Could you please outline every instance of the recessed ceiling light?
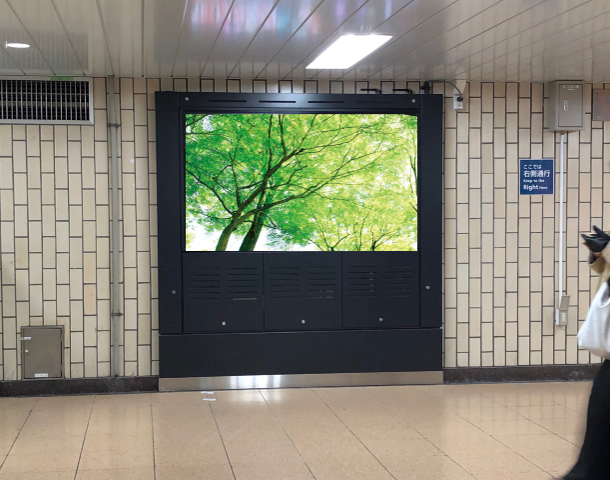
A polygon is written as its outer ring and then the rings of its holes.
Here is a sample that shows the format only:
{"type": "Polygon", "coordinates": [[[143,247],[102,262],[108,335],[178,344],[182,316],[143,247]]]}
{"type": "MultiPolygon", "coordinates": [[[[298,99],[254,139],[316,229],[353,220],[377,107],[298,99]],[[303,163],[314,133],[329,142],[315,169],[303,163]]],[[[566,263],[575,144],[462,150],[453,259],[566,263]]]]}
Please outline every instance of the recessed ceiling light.
{"type": "Polygon", "coordinates": [[[32,46],[31,45],[26,43],[12,42],[8,42],[4,44],[6,48],[11,48],[24,49],[29,48],[32,46]]]}
{"type": "Polygon", "coordinates": [[[306,69],[347,69],[354,65],[390,40],[392,35],[344,35],[340,37],[314,60],[306,69]]]}

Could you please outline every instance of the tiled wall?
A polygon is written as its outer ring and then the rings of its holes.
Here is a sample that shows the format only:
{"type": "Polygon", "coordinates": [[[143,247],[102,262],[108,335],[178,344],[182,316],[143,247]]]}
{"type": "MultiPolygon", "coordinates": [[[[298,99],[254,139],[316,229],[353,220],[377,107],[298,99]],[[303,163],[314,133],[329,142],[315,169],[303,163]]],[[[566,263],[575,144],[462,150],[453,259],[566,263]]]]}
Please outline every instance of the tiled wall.
{"type": "MultiPolygon", "coordinates": [[[[445,367],[591,363],[600,360],[577,348],[576,333],[586,315],[592,283],[585,249],[580,245],[579,233],[589,231],[592,223],[609,229],[609,213],[606,202],[610,200],[610,171],[603,154],[610,145],[610,137],[602,122],[591,122],[591,89],[604,87],[587,85],[585,91],[586,130],[567,134],[566,139],[567,230],[564,283],[570,296],[569,323],[567,327],[555,327],[554,316],[558,287],[559,196],[518,196],[518,158],[559,158],[559,135],[546,130],[545,88],[542,84],[516,83],[472,83],[469,87],[467,109],[456,114],[446,102],[445,128],[445,367]]],[[[559,191],[559,177],[557,173],[555,191],[559,191]]]]}
{"type": "MultiPolygon", "coordinates": [[[[575,334],[588,306],[591,281],[584,251],[579,245],[578,232],[589,230],[591,224],[609,226],[610,213],[603,203],[610,201],[610,168],[603,164],[604,151],[610,138],[601,122],[592,122],[587,109],[587,131],[567,135],[567,289],[572,298],[568,328],[554,327],[553,318],[556,290],[557,201],[551,196],[518,197],[518,158],[554,157],[559,137],[545,130],[543,84],[473,83],[467,87],[464,110],[456,113],[451,109],[451,89],[435,83],[434,93],[446,92],[445,143],[445,363],[446,367],[586,363],[598,360],[577,349],[575,334]]],[[[0,125],[0,253],[1,265],[0,380],[21,378],[19,333],[22,325],[64,325],[66,330],[65,360],[68,377],[93,377],[110,375],[110,204],[105,79],[95,79],[95,126],[40,126],[0,125]]],[[[156,176],[154,92],[158,90],[201,91],[360,93],[360,88],[405,88],[405,83],[256,81],[180,79],[127,79],[116,80],[121,165],[122,290],[124,295],[121,375],[156,375],[158,371],[156,176]]],[[[407,84],[417,92],[418,82],[407,84]]]]}
{"type": "MultiPolygon", "coordinates": [[[[0,251],[1,265],[2,349],[0,377],[6,380],[21,378],[21,348],[19,336],[22,325],[65,325],[65,372],[68,377],[93,377],[110,375],[110,201],[105,79],[96,79],[94,85],[95,126],[44,126],[0,125],[0,251]]],[[[117,110],[121,122],[119,150],[122,159],[121,200],[123,309],[121,375],[149,375],[158,373],[156,297],[156,190],[154,124],[154,90],[159,90],[159,81],[124,79],[117,83],[117,110]]]]}

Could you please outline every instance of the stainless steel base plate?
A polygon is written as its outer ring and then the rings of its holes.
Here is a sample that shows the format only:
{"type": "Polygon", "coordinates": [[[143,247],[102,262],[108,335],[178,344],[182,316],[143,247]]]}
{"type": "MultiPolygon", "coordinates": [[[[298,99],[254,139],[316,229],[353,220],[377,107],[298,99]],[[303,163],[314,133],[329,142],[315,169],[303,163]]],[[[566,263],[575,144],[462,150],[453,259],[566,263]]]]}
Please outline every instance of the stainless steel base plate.
{"type": "Polygon", "coordinates": [[[335,387],[358,386],[422,385],[443,384],[443,371],[428,371],[426,372],[393,372],[321,374],[271,375],[175,378],[159,378],[159,391],[221,390],[260,389],[287,388],[335,387]]]}

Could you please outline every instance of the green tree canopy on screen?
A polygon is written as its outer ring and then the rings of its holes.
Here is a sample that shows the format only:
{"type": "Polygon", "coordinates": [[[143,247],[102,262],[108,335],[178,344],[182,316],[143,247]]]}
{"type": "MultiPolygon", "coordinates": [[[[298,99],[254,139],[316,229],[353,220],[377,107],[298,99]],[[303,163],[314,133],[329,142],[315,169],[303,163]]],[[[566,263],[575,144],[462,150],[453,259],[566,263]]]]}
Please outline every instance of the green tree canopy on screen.
{"type": "Polygon", "coordinates": [[[188,218],[203,226],[208,233],[219,233],[215,250],[226,250],[232,235],[242,238],[240,251],[254,251],[264,229],[269,247],[283,250],[314,245],[321,250],[412,250],[417,238],[416,145],[417,129],[415,117],[403,115],[287,114],[220,114],[216,115],[188,115],[187,120],[186,151],[186,204],[188,218]]]}

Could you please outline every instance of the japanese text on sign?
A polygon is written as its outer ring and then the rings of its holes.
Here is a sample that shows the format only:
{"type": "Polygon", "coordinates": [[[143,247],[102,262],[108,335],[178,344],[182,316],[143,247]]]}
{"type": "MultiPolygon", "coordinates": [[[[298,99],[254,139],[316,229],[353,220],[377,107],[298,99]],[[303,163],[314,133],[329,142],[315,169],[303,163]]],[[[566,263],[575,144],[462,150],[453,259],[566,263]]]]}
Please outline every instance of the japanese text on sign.
{"type": "Polygon", "coordinates": [[[538,160],[530,159],[520,159],[520,174],[519,179],[521,195],[535,195],[554,194],[554,159],[542,159],[538,160]]]}

